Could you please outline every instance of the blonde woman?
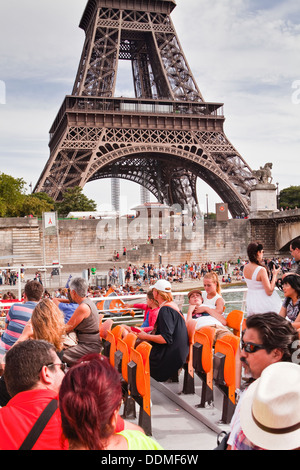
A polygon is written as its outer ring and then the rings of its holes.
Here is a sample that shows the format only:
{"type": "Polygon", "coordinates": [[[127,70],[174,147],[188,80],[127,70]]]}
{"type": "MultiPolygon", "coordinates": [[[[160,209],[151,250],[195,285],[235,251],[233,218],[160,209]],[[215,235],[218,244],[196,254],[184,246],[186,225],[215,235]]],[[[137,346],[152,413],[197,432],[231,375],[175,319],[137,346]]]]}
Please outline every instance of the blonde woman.
{"type": "Polygon", "coordinates": [[[209,272],[204,277],[203,282],[205,290],[202,293],[203,302],[200,304],[192,301],[192,294],[189,298],[189,303],[190,303],[187,315],[187,320],[194,318],[197,322],[196,328],[197,330],[205,326],[210,326],[216,328],[215,341],[219,338],[225,335],[232,334],[230,330],[226,326],[226,319],[223,315],[225,302],[221,294],[221,289],[218,276],[215,272],[209,272]]]}
{"type": "Polygon", "coordinates": [[[166,381],[174,376],[186,361],[189,349],[188,335],[185,320],[177,305],[173,300],[171,289],[171,284],[165,280],[159,280],[153,286],[153,295],[159,306],[159,312],[154,330],[151,335],[143,331],[137,335],[139,339],[151,343],[152,347],[150,355],[150,375],[156,380],[160,382],[166,381]]]}
{"type": "Polygon", "coordinates": [[[63,314],[55,304],[49,299],[45,298],[37,304],[32,313],[31,320],[26,325],[21,336],[18,341],[23,341],[27,339],[45,340],[54,345],[57,351],[58,352],[62,351],[65,332],[65,326],[63,314]]]}

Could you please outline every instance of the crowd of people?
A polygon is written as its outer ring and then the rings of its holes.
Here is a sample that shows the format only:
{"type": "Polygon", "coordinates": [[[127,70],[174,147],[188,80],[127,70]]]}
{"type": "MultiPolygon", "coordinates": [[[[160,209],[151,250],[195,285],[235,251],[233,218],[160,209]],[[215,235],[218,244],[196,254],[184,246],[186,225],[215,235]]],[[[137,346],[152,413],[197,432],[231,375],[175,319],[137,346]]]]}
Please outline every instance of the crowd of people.
{"type": "MultiPolygon", "coordinates": [[[[122,400],[121,378],[117,371],[102,354],[102,346],[99,333],[99,313],[92,295],[99,295],[100,290],[92,291],[85,279],[71,278],[68,287],[57,291],[52,297],[36,279],[25,284],[23,302],[16,302],[10,307],[5,319],[5,330],[0,340],[0,351],[2,370],[0,381],[0,449],[47,449],[114,450],[137,449],[162,450],[161,446],[138,426],[123,420],[119,413],[122,400]],[[39,436],[32,436],[31,429],[44,410],[47,415],[47,424],[39,436]]],[[[300,237],[291,244],[290,250],[295,260],[294,271],[283,272],[279,280],[279,268],[274,261],[272,266],[264,260],[263,246],[258,243],[249,243],[247,263],[243,264],[243,276],[248,287],[246,322],[238,355],[239,364],[244,367],[247,377],[223,448],[235,450],[266,449],[295,449],[300,447],[299,368],[300,294],[300,237]],[[284,302],[274,296],[276,285],[284,292],[284,302]]],[[[137,306],[145,311],[143,324],[136,330],[137,341],[147,341],[152,345],[150,356],[150,376],[160,382],[171,380],[179,374],[187,359],[189,348],[187,321],[195,320],[197,330],[209,325],[215,332],[215,339],[233,333],[227,326],[218,269],[214,266],[203,274],[203,289],[194,288],[188,292],[189,311],[185,317],[174,300],[171,281],[158,273],[149,284],[145,303],[137,306]]],[[[124,335],[133,330],[124,328],[124,335]]],[[[148,276],[152,269],[147,267],[148,276]]]]}
{"type": "MultiPolygon", "coordinates": [[[[108,274],[109,283],[113,285],[123,285],[132,282],[139,286],[144,285],[153,285],[159,279],[165,279],[171,282],[182,282],[185,280],[202,280],[207,273],[214,272],[218,275],[223,283],[230,283],[234,281],[242,281],[244,267],[249,261],[245,259],[239,258],[235,261],[216,262],[210,261],[203,263],[192,262],[190,263],[186,262],[176,266],[171,264],[165,265],[162,264],[158,265],[144,263],[140,266],[133,265],[129,263],[126,269],[121,268],[115,265],[109,269],[108,274]]],[[[293,267],[294,263],[293,259],[288,257],[284,258],[275,257],[273,258],[264,258],[264,264],[269,267],[273,265],[279,266],[283,274],[290,271],[293,267]]]]}

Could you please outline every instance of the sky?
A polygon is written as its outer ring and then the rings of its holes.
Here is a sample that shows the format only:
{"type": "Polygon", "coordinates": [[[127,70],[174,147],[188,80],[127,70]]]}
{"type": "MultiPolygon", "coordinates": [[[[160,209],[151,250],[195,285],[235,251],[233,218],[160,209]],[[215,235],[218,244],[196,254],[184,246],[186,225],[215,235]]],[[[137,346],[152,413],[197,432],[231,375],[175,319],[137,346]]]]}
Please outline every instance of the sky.
{"type": "MultiPolygon", "coordinates": [[[[257,169],[270,160],[273,164],[273,182],[279,184],[279,190],[299,183],[300,117],[300,11],[299,0],[177,0],[177,6],[171,16],[185,55],[205,101],[224,102],[225,123],[224,128],[226,136],[252,169],[257,169]]],[[[84,33],[78,26],[86,4],[86,0],[14,0],[0,1],[0,172],[25,179],[30,193],[30,183],[34,187],[49,157],[49,130],[66,95],[71,94],[84,42],[84,33]]],[[[105,179],[85,185],[83,193],[97,202],[99,211],[110,209],[110,183],[105,179]]],[[[127,211],[140,202],[139,185],[121,180],[121,209],[127,211]]],[[[198,179],[197,189],[200,208],[206,211],[206,194],[208,194],[209,211],[214,211],[216,202],[221,202],[214,191],[198,179]]],[[[125,85],[120,69],[117,96],[131,96],[132,88],[125,85]]]]}

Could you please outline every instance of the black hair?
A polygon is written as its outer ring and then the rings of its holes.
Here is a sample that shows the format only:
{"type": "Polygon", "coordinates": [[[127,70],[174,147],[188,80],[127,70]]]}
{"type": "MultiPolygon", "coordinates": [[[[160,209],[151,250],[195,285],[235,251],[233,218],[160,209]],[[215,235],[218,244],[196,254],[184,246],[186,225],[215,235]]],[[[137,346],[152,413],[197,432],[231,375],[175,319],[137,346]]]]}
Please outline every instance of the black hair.
{"type": "Polygon", "coordinates": [[[283,278],[282,281],[282,286],[285,284],[289,284],[297,293],[298,297],[300,297],[300,276],[296,274],[289,274],[283,278]]]}
{"type": "Polygon", "coordinates": [[[249,261],[254,263],[260,265],[260,264],[257,259],[257,256],[258,252],[263,250],[263,246],[262,244],[257,242],[252,242],[254,243],[250,243],[247,248],[247,252],[249,260],[249,261]]]}
{"type": "Polygon", "coordinates": [[[293,250],[298,249],[296,248],[300,249],[300,237],[297,237],[297,238],[293,240],[290,244],[290,246],[291,246],[293,250]]]}
{"type": "Polygon", "coordinates": [[[43,366],[53,362],[53,353],[56,353],[54,346],[46,341],[42,340],[27,340],[15,344],[6,354],[5,361],[4,378],[9,395],[12,397],[18,393],[33,389],[39,381],[39,374],[43,366]]]}
{"type": "Polygon", "coordinates": [[[263,345],[268,353],[275,349],[280,349],[283,353],[282,362],[292,362],[292,357],[296,350],[299,349],[299,337],[297,331],[288,320],[276,313],[272,312],[262,314],[253,314],[246,319],[246,325],[247,329],[251,328],[256,329],[263,345]]]}

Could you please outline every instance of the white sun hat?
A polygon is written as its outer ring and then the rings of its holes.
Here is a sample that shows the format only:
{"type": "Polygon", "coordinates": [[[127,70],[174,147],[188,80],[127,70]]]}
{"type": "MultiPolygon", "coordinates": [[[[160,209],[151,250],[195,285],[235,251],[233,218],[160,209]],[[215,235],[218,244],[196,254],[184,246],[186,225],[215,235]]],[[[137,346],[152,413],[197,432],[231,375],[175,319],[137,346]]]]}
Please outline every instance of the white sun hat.
{"type": "Polygon", "coordinates": [[[162,280],[158,280],[152,287],[153,290],[155,288],[156,290],[168,293],[171,293],[172,288],[170,282],[166,280],[160,279],[162,280]]]}
{"type": "Polygon", "coordinates": [[[300,367],[297,363],[279,362],[269,366],[263,370],[261,377],[251,384],[244,394],[241,404],[240,415],[241,428],[248,439],[255,445],[266,450],[292,450],[300,447],[300,367]]]}

